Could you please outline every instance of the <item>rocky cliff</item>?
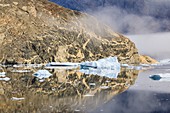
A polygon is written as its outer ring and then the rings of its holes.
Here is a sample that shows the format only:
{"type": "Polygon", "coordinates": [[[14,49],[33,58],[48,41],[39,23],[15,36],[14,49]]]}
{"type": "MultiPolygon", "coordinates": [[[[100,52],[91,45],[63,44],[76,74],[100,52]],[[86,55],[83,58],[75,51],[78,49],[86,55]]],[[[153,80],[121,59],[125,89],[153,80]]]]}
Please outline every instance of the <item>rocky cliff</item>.
{"type": "Polygon", "coordinates": [[[127,38],[119,34],[114,32],[108,27],[99,22],[91,16],[75,11],[67,9],[50,2],[46,0],[10,0],[1,0],[0,3],[0,62],[5,64],[16,63],[44,63],[54,61],[64,61],[77,62],[89,60],[96,60],[100,58],[111,56],[117,56],[120,62],[123,63],[135,64],[139,63],[139,56],[136,48],[134,43],[127,38]]]}

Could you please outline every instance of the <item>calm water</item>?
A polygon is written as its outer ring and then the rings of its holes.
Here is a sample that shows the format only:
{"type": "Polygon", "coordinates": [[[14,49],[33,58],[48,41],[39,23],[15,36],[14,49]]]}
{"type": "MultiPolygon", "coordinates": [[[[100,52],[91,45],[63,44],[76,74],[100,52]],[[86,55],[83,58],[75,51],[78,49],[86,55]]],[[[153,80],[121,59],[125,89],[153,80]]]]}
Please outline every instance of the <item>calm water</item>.
{"type": "MultiPolygon", "coordinates": [[[[12,68],[14,67],[7,67],[5,68],[1,67],[1,72],[7,72],[6,76],[1,75],[0,86],[0,112],[7,112],[5,113],[16,112],[27,113],[34,112],[38,113],[57,112],[61,113],[68,112],[86,112],[95,110],[98,107],[106,103],[110,100],[116,95],[128,89],[135,81],[138,75],[138,71],[136,70],[122,69],[120,73],[118,74],[117,78],[111,78],[96,75],[86,74],[82,73],[76,70],[61,70],[49,69],[48,71],[53,75],[46,79],[39,79],[33,76],[32,74],[43,68],[42,67],[38,68],[18,67],[12,68]],[[11,80],[5,79],[1,78],[8,78],[11,80]]],[[[108,71],[110,76],[112,74],[108,71]]],[[[113,74],[116,77],[114,71],[113,74]]]]}
{"type": "Polygon", "coordinates": [[[150,79],[149,75],[155,74],[166,73],[170,73],[170,66],[168,65],[166,66],[160,66],[153,69],[147,70],[140,72],[136,70],[122,69],[116,78],[112,78],[103,77],[95,75],[90,75],[84,74],[74,70],[48,70],[52,75],[51,77],[44,80],[40,80],[33,76],[32,74],[38,70],[43,68],[13,68],[9,67],[0,69],[8,73],[5,76],[10,78],[10,81],[0,81],[0,112],[5,113],[15,112],[28,113],[32,112],[41,113],[54,112],[63,113],[67,112],[86,113],[144,113],[169,113],[170,97],[169,93],[170,81],[155,81],[150,79]],[[29,70],[32,72],[26,72],[22,73],[16,70],[24,70],[29,70]]]}
{"type": "Polygon", "coordinates": [[[99,107],[97,109],[89,113],[170,113],[170,81],[155,81],[150,79],[149,76],[149,75],[158,74],[165,74],[169,76],[170,78],[170,65],[165,65],[167,66],[159,66],[154,69],[149,70],[142,72],[140,72],[138,77],[134,85],[132,85],[129,89],[122,93],[114,97],[108,102],[106,104],[99,107]]]}

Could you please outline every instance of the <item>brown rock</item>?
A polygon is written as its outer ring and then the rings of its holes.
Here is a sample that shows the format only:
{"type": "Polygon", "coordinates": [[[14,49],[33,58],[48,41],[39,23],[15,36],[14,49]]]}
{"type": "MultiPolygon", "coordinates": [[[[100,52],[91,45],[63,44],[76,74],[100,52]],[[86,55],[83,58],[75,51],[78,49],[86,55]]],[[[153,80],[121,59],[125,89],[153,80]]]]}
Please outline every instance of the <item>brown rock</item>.
{"type": "Polygon", "coordinates": [[[158,61],[148,56],[142,55],[140,55],[140,63],[145,64],[154,64],[158,63],[158,61]]]}
{"type": "Polygon", "coordinates": [[[52,61],[67,61],[78,62],[88,60],[95,60],[106,57],[111,56],[117,56],[121,63],[135,64],[139,64],[139,55],[134,43],[127,38],[119,34],[114,32],[108,27],[99,22],[92,16],[75,11],[67,9],[47,1],[48,0],[25,0],[27,1],[19,0],[15,0],[19,4],[15,5],[13,2],[7,1],[0,1],[0,4],[9,4],[11,7],[0,7],[0,30],[5,28],[2,35],[0,37],[0,55],[1,63],[44,63],[52,61]]]}

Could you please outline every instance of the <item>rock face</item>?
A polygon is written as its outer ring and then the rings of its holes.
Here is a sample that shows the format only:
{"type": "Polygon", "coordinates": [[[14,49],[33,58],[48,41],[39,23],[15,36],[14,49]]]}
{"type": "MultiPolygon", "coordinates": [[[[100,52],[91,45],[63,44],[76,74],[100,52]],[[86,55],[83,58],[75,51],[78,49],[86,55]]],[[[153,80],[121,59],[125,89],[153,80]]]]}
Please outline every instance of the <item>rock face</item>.
{"type": "Polygon", "coordinates": [[[140,55],[140,62],[144,64],[155,64],[159,62],[154,59],[148,56],[142,55],[140,55]]]}
{"type": "Polygon", "coordinates": [[[20,0],[12,0],[4,1],[6,0],[1,0],[0,3],[0,62],[5,64],[16,63],[44,63],[54,61],[63,61],[77,62],[89,60],[95,60],[106,57],[111,56],[117,56],[119,61],[122,63],[135,64],[139,64],[139,56],[136,48],[134,43],[127,38],[119,34],[114,32],[108,27],[99,22],[94,18],[86,14],[83,14],[79,12],[67,9],[50,2],[46,0],[26,0],[28,1],[20,0]]]}

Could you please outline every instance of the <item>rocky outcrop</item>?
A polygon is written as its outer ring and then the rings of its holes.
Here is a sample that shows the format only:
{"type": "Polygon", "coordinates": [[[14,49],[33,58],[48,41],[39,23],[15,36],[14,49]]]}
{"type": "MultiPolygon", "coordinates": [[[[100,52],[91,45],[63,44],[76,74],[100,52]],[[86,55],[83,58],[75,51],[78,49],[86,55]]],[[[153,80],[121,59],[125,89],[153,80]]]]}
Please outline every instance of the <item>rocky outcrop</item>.
{"type": "Polygon", "coordinates": [[[147,64],[154,64],[158,63],[158,61],[148,56],[142,55],[140,55],[140,63],[147,64]]]}
{"type": "Polygon", "coordinates": [[[8,64],[13,63],[44,63],[52,61],[65,61],[78,62],[88,60],[96,60],[100,58],[111,56],[117,56],[121,63],[129,63],[133,64],[139,63],[139,56],[136,48],[134,43],[127,38],[119,34],[114,32],[108,27],[99,22],[94,18],[86,14],[83,14],[79,12],[67,9],[47,1],[48,0],[32,0],[22,1],[24,0],[5,1],[1,0],[0,3],[0,46],[0,62],[8,64]]]}

